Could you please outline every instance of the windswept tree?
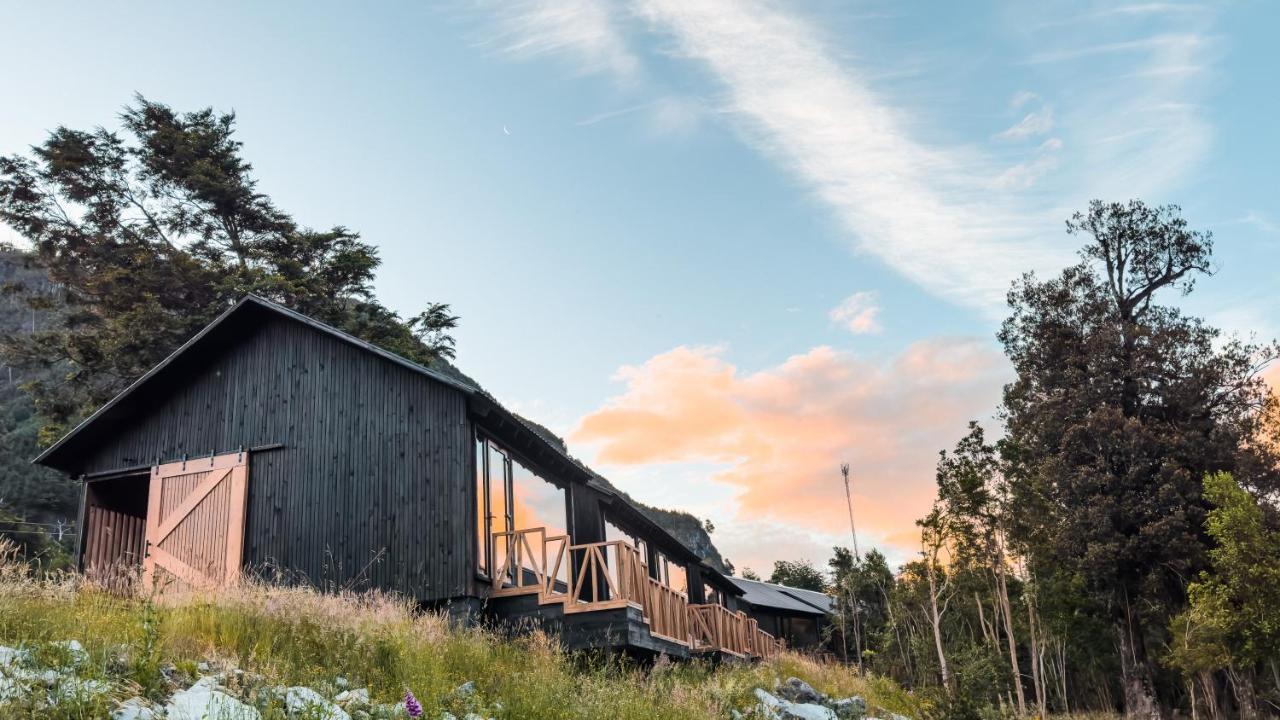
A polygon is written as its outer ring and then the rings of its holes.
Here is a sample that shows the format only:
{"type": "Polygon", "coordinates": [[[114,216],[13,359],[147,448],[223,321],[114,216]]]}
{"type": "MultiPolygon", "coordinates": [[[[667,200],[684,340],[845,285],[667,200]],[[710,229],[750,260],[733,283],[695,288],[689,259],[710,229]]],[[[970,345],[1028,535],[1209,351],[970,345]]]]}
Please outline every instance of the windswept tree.
{"type": "Polygon", "coordinates": [[[1277,351],[1221,336],[1218,330],[1159,302],[1166,294],[1191,292],[1197,279],[1211,272],[1212,235],[1189,229],[1176,207],[1152,207],[1136,201],[1125,204],[1094,203],[1067,223],[1069,232],[1085,239],[1080,262],[1047,281],[1027,274],[1009,292],[1010,315],[999,335],[1017,375],[1005,390],[1002,411],[1007,433],[1003,448],[1013,502],[1024,510],[1011,531],[1026,550],[1034,574],[1060,576],[1107,616],[1120,663],[1124,707],[1131,717],[1160,718],[1179,684],[1163,676],[1156,660],[1167,646],[1169,621],[1186,603],[1186,582],[1205,568],[1211,542],[1204,529],[1208,508],[1200,482],[1207,472],[1234,471],[1241,484],[1265,490],[1277,489],[1276,463],[1269,444],[1259,441],[1264,410],[1274,401],[1257,374],[1277,351]]]}
{"type": "MultiPolygon", "coordinates": [[[[68,425],[124,388],[245,293],[254,293],[290,306],[420,362],[428,363],[452,356],[456,317],[442,304],[426,303],[424,312],[406,322],[373,298],[372,281],[379,262],[376,249],[344,226],[317,231],[301,226],[260,191],[235,133],[235,116],[206,109],[186,114],[141,97],[121,114],[121,131],[57,129],[27,155],[0,156],[0,219],[30,242],[35,261],[61,289],[56,320],[33,332],[6,337],[0,347],[4,362],[31,377],[26,388],[46,422],[43,440],[55,439],[68,425]]],[[[16,288],[33,307],[53,308],[49,297],[16,288]]]]}

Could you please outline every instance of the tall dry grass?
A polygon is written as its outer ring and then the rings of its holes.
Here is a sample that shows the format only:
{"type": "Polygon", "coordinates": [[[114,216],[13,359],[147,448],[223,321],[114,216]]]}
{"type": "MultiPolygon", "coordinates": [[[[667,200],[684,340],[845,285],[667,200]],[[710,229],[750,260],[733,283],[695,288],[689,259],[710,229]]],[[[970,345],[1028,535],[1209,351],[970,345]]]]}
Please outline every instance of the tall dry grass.
{"type": "Polygon", "coordinates": [[[154,599],[123,591],[118,578],[103,584],[71,573],[37,576],[0,550],[0,644],[40,648],[58,640],[78,639],[91,654],[89,676],[107,678],[124,690],[161,700],[172,689],[164,677],[167,664],[193,675],[198,662],[238,668],[268,684],[301,685],[334,692],[339,677],[356,687],[368,687],[375,702],[394,703],[411,687],[430,715],[477,711],[496,718],[608,718],[612,720],[722,718],[753,705],[752,690],[797,675],[833,696],[862,695],[877,709],[914,715],[912,699],[889,681],[860,677],[840,665],[824,665],[791,653],[763,664],[714,667],[702,662],[663,663],[647,668],[613,657],[572,655],[562,650],[553,637],[535,631],[511,637],[492,628],[452,626],[443,613],[419,612],[405,599],[379,592],[320,592],[251,581],[215,594],[170,592],[154,599]],[[475,681],[478,692],[470,702],[460,699],[451,691],[465,681],[475,681]]]}

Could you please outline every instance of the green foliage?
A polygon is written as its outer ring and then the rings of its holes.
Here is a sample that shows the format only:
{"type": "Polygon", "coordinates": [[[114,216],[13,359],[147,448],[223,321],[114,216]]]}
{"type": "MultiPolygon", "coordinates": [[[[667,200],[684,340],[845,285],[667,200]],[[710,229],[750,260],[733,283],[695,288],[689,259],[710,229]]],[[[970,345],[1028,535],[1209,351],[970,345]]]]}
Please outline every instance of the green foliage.
{"type": "Polygon", "coordinates": [[[806,560],[779,560],[774,563],[774,568],[768,582],[801,589],[825,592],[827,587],[826,577],[810,562],[806,560]]]}
{"type": "Polygon", "coordinates": [[[1170,623],[1174,639],[1170,653],[1170,662],[1188,674],[1232,668],[1251,669],[1280,657],[1280,531],[1273,521],[1269,523],[1260,503],[1227,473],[1218,473],[1204,478],[1205,498],[1214,506],[1207,519],[1207,528],[1216,545],[1209,553],[1210,565],[1189,587],[1190,606],[1170,623]]]}
{"type": "Polygon", "coordinates": [[[21,285],[13,290],[28,306],[50,314],[43,325],[0,341],[0,359],[26,376],[25,388],[45,423],[39,438],[45,443],[124,388],[244,294],[253,293],[284,304],[421,363],[440,362],[453,355],[451,331],[458,321],[445,304],[429,303],[425,311],[406,322],[372,297],[372,282],[379,260],[376,249],[344,226],[318,231],[299,225],[259,190],[234,134],[236,117],[206,109],[183,114],[139,96],[121,115],[122,131],[56,129],[31,154],[0,157],[0,218],[32,244],[32,260],[55,286],[54,294],[21,285]]]}

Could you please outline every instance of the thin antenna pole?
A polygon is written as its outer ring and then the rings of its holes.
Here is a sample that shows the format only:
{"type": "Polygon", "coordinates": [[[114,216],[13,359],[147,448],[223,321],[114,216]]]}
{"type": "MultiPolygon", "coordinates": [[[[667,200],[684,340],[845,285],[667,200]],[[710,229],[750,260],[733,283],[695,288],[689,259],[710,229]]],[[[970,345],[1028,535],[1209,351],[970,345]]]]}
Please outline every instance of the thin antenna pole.
{"type": "Polygon", "coordinates": [[[856,560],[860,561],[860,556],[856,534],[856,529],[851,497],[850,468],[849,463],[842,463],[840,468],[843,477],[850,523],[854,555],[856,560]]]}

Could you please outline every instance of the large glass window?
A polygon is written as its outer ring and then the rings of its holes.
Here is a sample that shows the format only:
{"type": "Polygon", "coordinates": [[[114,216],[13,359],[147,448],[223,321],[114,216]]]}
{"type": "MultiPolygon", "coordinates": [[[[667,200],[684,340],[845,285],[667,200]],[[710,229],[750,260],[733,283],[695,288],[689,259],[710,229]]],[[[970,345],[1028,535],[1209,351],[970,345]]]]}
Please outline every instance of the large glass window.
{"type": "MultiPolygon", "coordinates": [[[[564,489],[545,480],[513,458],[492,441],[479,438],[476,450],[477,482],[477,567],[484,575],[507,567],[508,580],[515,578],[508,554],[513,552],[513,532],[541,527],[545,529],[547,537],[568,534],[566,493],[564,489]]],[[[542,566],[542,549],[538,544],[539,536],[529,538],[529,548],[522,547],[523,571],[534,571],[542,566]]],[[[567,582],[569,570],[566,563],[562,563],[556,578],[562,583],[567,582]]],[[[548,565],[555,564],[551,556],[559,544],[548,548],[548,565]]]]}
{"type": "Polygon", "coordinates": [[[662,552],[656,552],[655,557],[655,566],[656,572],[651,574],[662,583],[675,590],[686,595],[688,594],[688,588],[687,573],[683,565],[671,559],[662,552]]]}
{"type": "Polygon", "coordinates": [[[704,582],[703,584],[704,602],[707,604],[724,605],[723,596],[720,591],[711,585],[704,582]]]}

